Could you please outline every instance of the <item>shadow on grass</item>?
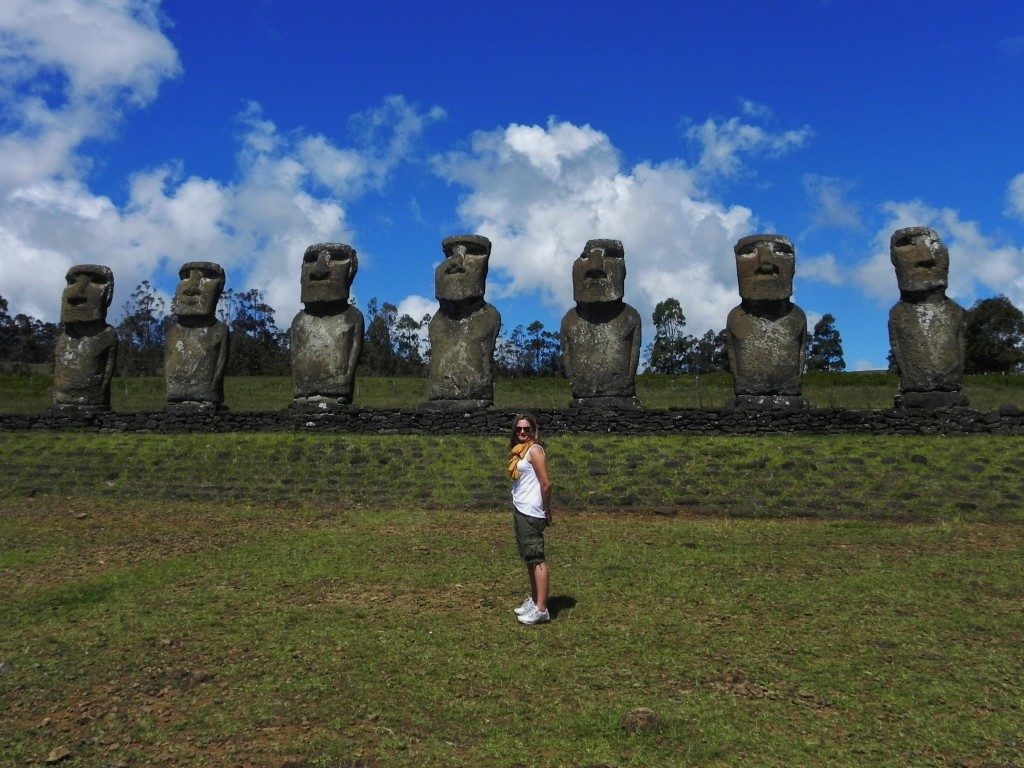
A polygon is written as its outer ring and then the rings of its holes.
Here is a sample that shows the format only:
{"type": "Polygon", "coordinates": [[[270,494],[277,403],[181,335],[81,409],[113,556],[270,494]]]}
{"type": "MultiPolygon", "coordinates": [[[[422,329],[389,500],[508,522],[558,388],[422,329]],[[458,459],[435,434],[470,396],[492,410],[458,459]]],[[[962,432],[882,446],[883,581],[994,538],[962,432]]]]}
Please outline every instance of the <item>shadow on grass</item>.
{"type": "Polygon", "coordinates": [[[570,611],[577,605],[577,601],[574,597],[565,595],[559,595],[548,598],[548,609],[552,619],[556,619],[563,610],[570,611]]]}

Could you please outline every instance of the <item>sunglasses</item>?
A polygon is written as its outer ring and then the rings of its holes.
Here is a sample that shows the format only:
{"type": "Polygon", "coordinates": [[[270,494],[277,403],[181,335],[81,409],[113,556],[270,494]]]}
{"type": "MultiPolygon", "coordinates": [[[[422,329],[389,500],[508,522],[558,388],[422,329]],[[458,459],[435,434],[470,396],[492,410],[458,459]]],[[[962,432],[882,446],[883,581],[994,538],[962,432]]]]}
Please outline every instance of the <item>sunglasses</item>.
{"type": "Polygon", "coordinates": [[[515,427],[515,432],[518,433],[522,432],[528,434],[532,432],[532,427],[519,427],[515,427]]]}

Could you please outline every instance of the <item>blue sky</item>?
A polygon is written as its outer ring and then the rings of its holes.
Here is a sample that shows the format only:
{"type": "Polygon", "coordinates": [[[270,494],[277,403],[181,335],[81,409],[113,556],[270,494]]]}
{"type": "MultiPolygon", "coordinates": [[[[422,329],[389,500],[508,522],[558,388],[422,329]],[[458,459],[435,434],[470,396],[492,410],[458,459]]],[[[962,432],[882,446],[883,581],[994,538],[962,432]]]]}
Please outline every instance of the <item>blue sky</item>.
{"type": "Polygon", "coordinates": [[[1024,13],[1012,2],[516,3],[169,2],[9,0],[0,7],[0,292],[16,310],[55,320],[63,274],[69,264],[98,261],[114,268],[118,288],[111,319],[142,278],[170,293],[179,263],[196,258],[224,263],[232,288],[263,288],[285,328],[298,307],[298,267],[304,245],[323,240],[349,241],[361,255],[354,292],[362,308],[375,295],[417,316],[434,308],[432,273],[444,235],[476,231],[494,240],[488,298],[502,313],[506,330],[538,318],[553,329],[571,302],[570,264],[589,237],[619,237],[627,248],[627,298],[648,321],[655,302],[671,295],[681,300],[692,333],[719,328],[738,299],[731,244],[758,230],[786,233],[797,245],[796,301],[812,318],[835,314],[850,367],[882,367],[887,353],[886,313],[899,294],[886,249],[894,227],[921,224],[937,228],[952,253],[950,294],[963,304],[1002,292],[1024,308],[1024,13]]]}

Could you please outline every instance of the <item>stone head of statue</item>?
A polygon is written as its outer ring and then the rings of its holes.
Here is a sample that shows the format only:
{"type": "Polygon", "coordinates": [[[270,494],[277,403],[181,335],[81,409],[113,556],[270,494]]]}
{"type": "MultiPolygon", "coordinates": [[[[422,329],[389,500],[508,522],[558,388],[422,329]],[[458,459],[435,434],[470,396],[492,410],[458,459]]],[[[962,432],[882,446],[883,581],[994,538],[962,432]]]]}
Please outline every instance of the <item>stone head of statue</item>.
{"type": "Polygon", "coordinates": [[[446,258],[435,269],[435,296],[440,301],[459,301],[475,298],[482,298],[484,294],[491,246],[489,239],[479,235],[458,235],[445,238],[441,243],[446,258]]]}
{"type": "Polygon", "coordinates": [[[196,261],[183,264],[179,271],[180,280],[177,286],[172,304],[172,311],[176,316],[203,317],[213,317],[225,284],[225,273],[222,267],[217,263],[196,261]]]}
{"type": "Polygon", "coordinates": [[[626,273],[623,244],[620,240],[606,239],[592,239],[587,242],[582,253],[575,261],[572,269],[574,300],[578,303],[590,303],[620,301],[624,298],[624,285],[626,273]]]}
{"type": "Polygon", "coordinates": [[[358,258],[355,250],[348,245],[339,243],[320,243],[309,246],[304,253],[301,274],[301,301],[305,303],[336,302],[349,302],[350,290],[358,269],[358,258]]]}
{"type": "Polygon", "coordinates": [[[890,239],[890,257],[895,269],[900,290],[914,292],[946,287],[948,283],[949,259],[948,250],[934,230],[926,227],[909,227],[896,230],[890,239]]]}
{"type": "Polygon", "coordinates": [[[84,264],[72,266],[65,275],[67,284],[62,295],[60,319],[64,323],[88,322],[105,320],[107,310],[112,301],[114,288],[114,278],[111,269],[103,265],[84,264]]]}
{"type": "Polygon", "coordinates": [[[795,249],[790,240],[784,236],[776,234],[757,234],[741,238],[734,247],[740,296],[748,300],[784,300],[792,296],[795,267],[795,249]]]}

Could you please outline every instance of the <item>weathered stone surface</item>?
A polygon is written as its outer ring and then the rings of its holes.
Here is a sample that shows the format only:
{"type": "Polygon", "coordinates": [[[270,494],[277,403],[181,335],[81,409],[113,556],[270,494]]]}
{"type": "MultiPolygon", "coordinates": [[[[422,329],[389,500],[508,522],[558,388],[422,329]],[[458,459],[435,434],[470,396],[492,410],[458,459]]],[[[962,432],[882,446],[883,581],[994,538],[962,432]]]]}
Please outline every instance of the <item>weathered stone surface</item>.
{"type": "MultiPolygon", "coordinates": [[[[806,434],[1024,434],[1024,413],[979,412],[965,408],[935,410],[899,409],[880,411],[851,411],[836,409],[787,410],[783,409],[752,410],[730,409],[615,410],[604,408],[580,408],[535,412],[543,433],[550,436],[561,434],[705,435],[801,433],[806,434]]],[[[290,410],[267,412],[232,412],[220,410],[212,414],[157,412],[23,415],[0,413],[0,431],[31,430],[86,430],[106,432],[212,433],[303,430],[321,432],[375,434],[442,434],[503,436],[515,413],[495,409],[470,412],[397,409],[362,409],[352,406],[343,409],[313,413],[290,410]]],[[[597,461],[589,470],[599,475],[603,466],[597,461]]]]}
{"type": "Polygon", "coordinates": [[[568,311],[561,321],[560,334],[564,366],[569,379],[574,406],[635,409],[641,405],[635,397],[635,376],[639,361],[641,342],[641,321],[638,311],[623,301],[626,271],[623,245],[619,240],[595,239],[587,242],[582,254],[574,261],[572,276],[576,307],[568,311]]]}
{"type": "Polygon", "coordinates": [[[67,286],[62,293],[61,320],[64,326],[58,337],[55,352],[53,408],[66,413],[78,410],[87,413],[108,409],[110,402],[110,383],[113,376],[117,350],[117,334],[106,322],[106,313],[113,297],[114,281],[112,271],[106,266],[87,264],[72,266],[66,274],[67,286]]]}
{"type": "Polygon", "coordinates": [[[966,351],[965,310],[944,294],[948,283],[949,253],[936,232],[928,227],[909,227],[894,231],[890,241],[890,257],[895,269],[901,298],[890,310],[888,325],[890,344],[901,379],[895,406],[905,408],[943,408],[967,406],[967,398],[961,392],[966,351]]]}
{"type": "Polygon", "coordinates": [[[807,403],[801,395],[801,382],[807,334],[807,323],[804,311],[790,301],[795,270],[795,251],[791,242],[781,235],[761,234],[741,238],[734,247],[741,304],[728,313],[726,341],[736,397],[734,406],[738,408],[807,408],[807,403]]]}
{"type": "Polygon", "coordinates": [[[223,403],[223,381],[227,365],[229,348],[229,329],[225,323],[216,319],[215,311],[225,283],[225,273],[220,265],[210,262],[187,262],[179,271],[180,280],[171,306],[177,321],[168,329],[165,353],[165,374],[167,407],[181,412],[192,410],[206,413],[223,403]]]}
{"type": "Polygon", "coordinates": [[[428,375],[427,401],[420,407],[432,410],[475,410],[493,405],[493,353],[501,322],[500,313],[484,299],[491,243],[487,238],[476,235],[460,235],[446,238],[441,242],[446,257],[435,270],[435,293],[440,306],[428,325],[431,354],[428,375]]]}
{"type": "Polygon", "coordinates": [[[296,409],[320,411],[346,407],[352,401],[356,366],[362,347],[364,332],[363,314],[349,303],[350,289],[358,268],[357,252],[348,245],[336,243],[320,243],[307,248],[304,255],[301,276],[301,298],[305,307],[295,316],[290,329],[291,359],[296,409]]]}

